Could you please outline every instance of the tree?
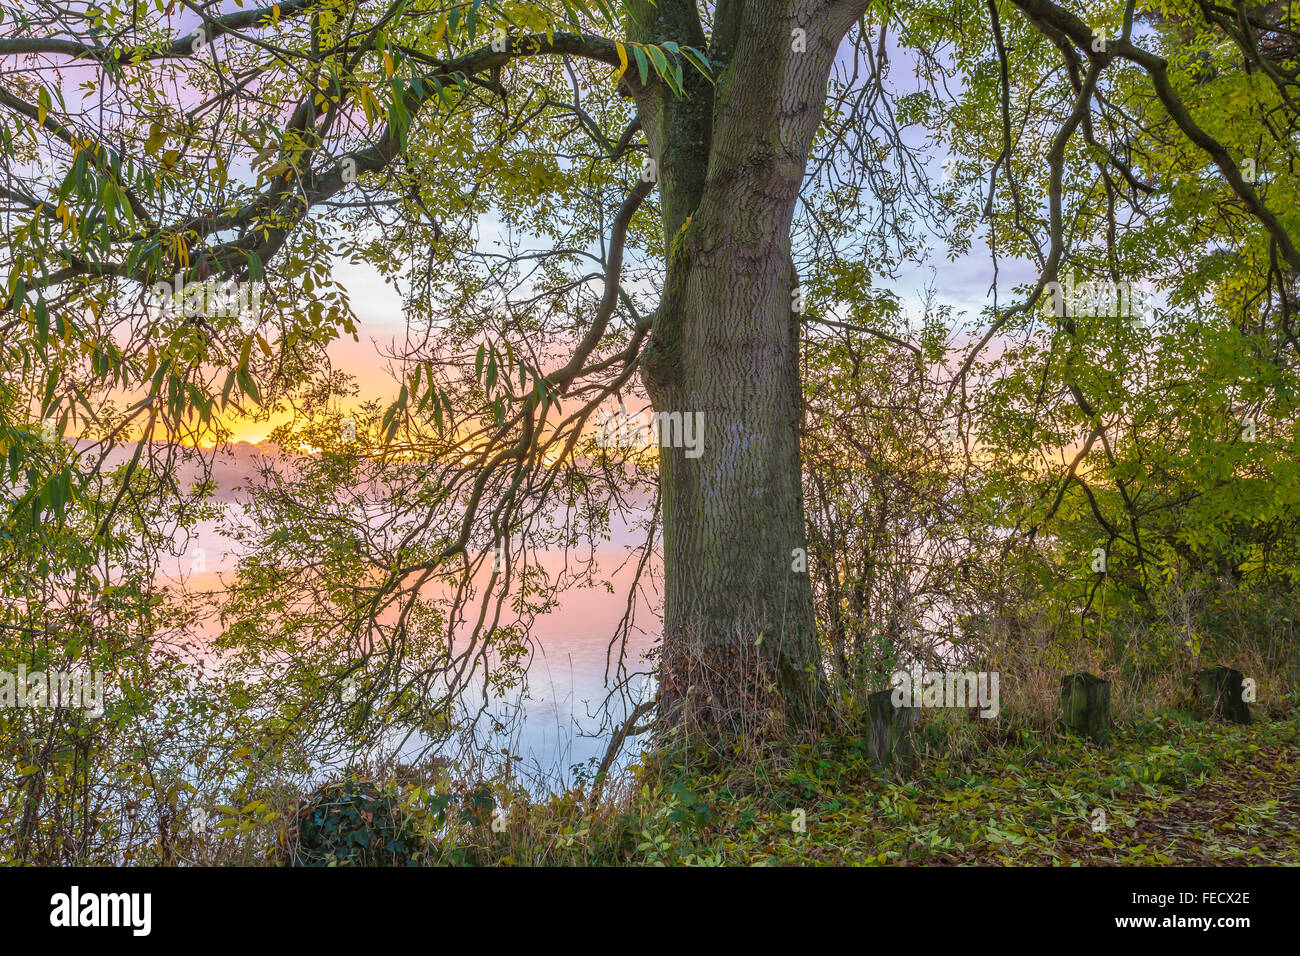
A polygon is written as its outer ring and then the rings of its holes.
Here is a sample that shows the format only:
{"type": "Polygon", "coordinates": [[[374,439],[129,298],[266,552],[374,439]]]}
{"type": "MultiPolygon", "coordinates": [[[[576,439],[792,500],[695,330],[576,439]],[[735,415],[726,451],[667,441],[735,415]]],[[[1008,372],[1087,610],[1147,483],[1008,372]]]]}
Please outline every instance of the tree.
{"type": "MultiPolygon", "coordinates": [[[[790,228],[816,131],[822,120],[831,67],[840,42],[867,5],[859,3],[736,4],[718,4],[709,55],[722,64],[716,87],[693,80],[686,96],[674,97],[660,87],[641,92],[638,107],[652,155],[663,169],[663,223],[669,242],[664,296],[656,310],[642,370],[657,409],[700,411],[709,430],[708,456],[691,462],[676,448],[664,453],[660,477],[665,529],[665,636],[660,699],[670,709],[681,701],[717,724],[772,707],[772,694],[799,713],[812,704],[820,668],[808,578],[794,570],[797,555],[806,553],[799,440],[800,419],[798,281],[791,263],[790,228]],[[758,667],[744,666],[751,645],[758,667]]],[[[647,32],[633,38],[704,45],[694,4],[645,5],[637,18],[647,32]]]]}
{"type": "MultiPolygon", "coordinates": [[[[733,720],[758,697],[797,703],[815,682],[817,658],[807,577],[791,571],[792,556],[805,548],[800,486],[797,282],[791,264],[790,225],[836,51],[866,3],[721,4],[708,41],[693,3],[631,4],[626,44],[583,32],[557,33],[543,7],[402,5],[359,9],[306,1],[212,17],[202,10],[193,29],[164,40],[134,4],[111,6],[84,24],[81,40],[38,38],[39,20],[16,14],[17,36],[2,41],[5,56],[59,56],[96,63],[108,84],[147,74],[151,64],[183,58],[196,96],[210,92],[219,109],[234,109],[244,88],[292,115],[276,135],[261,120],[259,191],[203,197],[189,190],[186,213],[167,222],[148,206],[189,175],[217,193],[234,169],[217,148],[211,163],[191,159],[206,104],[161,113],[144,128],[143,113],[157,96],[142,89],[116,149],[105,127],[94,141],[64,122],[60,91],[42,86],[4,95],[11,145],[38,128],[69,145],[76,161],[57,205],[15,190],[6,198],[33,216],[14,275],[30,272],[41,290],[122,278],[148,286],[174,269],[190,280],[231,274],[257,280],[286,250],[294,229],[309,229],[308,211],[340,194],[355,178],[383,172],[431,147],[413,137],[421,109],[480,87],[506,96],[499,77],[513,60],[571,56],[623,68],[620,88],[636,102],[636,120],[616,149],[637,129],[644,133],[651,172],[630,191],[610,230],[604,294],[570,360],[556,371],[535,370],[536,389],[513,410],[522,435],[504,460],[530,453],[550,395],[568,397],[618,303],[622,249],[633,216],[657,182],[664,243],[663,295],[653,313],[641,319],[623,365],[639,364],[657,410],[703,415],[707,452],[697,460],[666,446],[661,462],[667,571],[662,704],[672,711],[693,682],[710,705],[702,720],[733,720]],[[86,254],[69,254],[52,270],[31,253],[54,244],[43,219],[71,217],[86,254]],[[358,126],[387,117],[379,135],[337,157],[337,130],[350,112],[358,126]],[[311,24],[264,47],[249,34],[280,32],[291,17],[311,24]],[[430,52],[441,42],[470,43],[487,40],[471,52],[440,58],[430,52]],[[736,666],[745,647],[756,647],[757,672],[736,666]],[[69,212],[69,192],[93,206],[84,217],[69,212]],[[516,21],[543,27],[524,36],[512,29],[516,21]]],[[[246,339],[232,381],[256,397],[246,339]]],[[[255,126],[226,119],[210,127],[214,146],[255,126]]],[[[448,558],[468,545],[472,505],[459,535],[439,557],[448,558]]],[[[172,413],[178,419],[203,391],[190,384],[172,413]]],[[[198,358],[208,360],[220,330],[206,330],[198,358]]],[[[20,288],[7,304],[11,312],[24,306],[20,288]]],[[[611,21],[610,10],[596,8],[588,15],[611,21]]]]}
{"type": "MultiPolygon", "coordinates": [[[[882,100],[887,24],[897,24],[923,70],[962,77],[968,88],[948,112],[926,93],[898,100],[900,112],[948,129],[957,160],[988,180],[985,202],[957,212],[957,245],[985,226],[993,246],[1032,261],[1039,275],[1014,306],[995,308],[952,374],[945,401],[961,420],[970,373],[992,339],[1024,329],[1067,265],[1090,264],[1121,278],[1116,208],[1138,209],[1155,188],[1143,176],[1173,161],[1218,168],[1212,199],[1249,218],[1251,250],[1269,262],[1269,320],[1289,336],[1297,253],[1289,209],[1267,201],[1240,159],[1252,129],[1211,125],[1212,104],[1195,101],[1195,71],[1152,52],[1175,30],[1189,28],[1237,81],[1291,124],[1296,112],[1293,32],[1269,8],[1232,18],[1208,3],[1139,19],[1136,5],[1095,10],[1092,24],[1050,0],[925,3],[904,9],[865,0],[723,0],[704,12],[682,0],[604,4],[293,1],[260,9],[219,12],[193,4],[155,19],[141,3],[114,2],[84,15],[48,6],[11,13],[0,57],[39,64],[62,58],[61,85],[21,72],[0,95],[9,168],[6,325],[43,415],[93,414],[88,387],[110,383],[145,393],[128,412],[168,431],[208,421],[232,395],[291,403],[337,328],[356,332],[349,305],[330,279],[330,256],[342,247],[390,275],[417,252],[426,267],[410,278],[408,306],[442,313],[427,328],[446,348],[396,354],[403,382],[397,401],[373,424],[372,460],[432,494],[429,514],[371,560],[381,583],[358,588],[349,628],[391,629],[397,647],[408,623],[380,625],[383,609],[456,563],[467,582],[487,549],[526,535],[538,497],[588,482],[571,463],[587,421],[640,378],[660,415],[702,415],[706,440],[698,457],[671,436],[658,453],[665,587],[659,708],[675,722],[731,729],[816,713],[822,675],[806,556],[800,449],[800,341],[810,302],[857,312],[873,297],[853,263],[864,190],[891,211],[915,194],[940,205],[882,100]],[[131,293],[169,277],[267,282],[279,315],[253,323],[200,310],[150,322],[145,335],[122,341],[131,293]],[[551,249],[486,254],[470,240],[489,208],[551,249]],[[1110,216],[1102,251],[1071,233],[1064,197],[1072,189],[1088,222],[1101,202],[1110,216]],[[46,178],[14,168],[45,151],[66,161],[46,178]],[[82,77],[95,108],[70,109],[67,84],[82,77]],[[791,243],[800,209],[813,221],[803,251],[791,243]],[[1046,68],[1066,98],[1037,95],[1046,68]],[[1162,130],[1149,136],[1118,98],[1162,130]]],[[[1091,364],[1077,316],[1064,310],[1055,329],[1069,344],[1063,389],[1092,431],[1107,431],[1087,390],[1091,364]]],[[[30,471],[24,505],[62,499],[70,475],[30,471]]],[[[876,247],[910,244],[905,216],[883,215],[876,247]]],[[[13,473],[32,444],[7,421],[13,473]]],[[[1291,147],[1284,131],[1268,147],[1273,171],[1291,147]]],[[[1290,180],[1278,173],[1276,196],[1290,195],[1290,180]]]]}

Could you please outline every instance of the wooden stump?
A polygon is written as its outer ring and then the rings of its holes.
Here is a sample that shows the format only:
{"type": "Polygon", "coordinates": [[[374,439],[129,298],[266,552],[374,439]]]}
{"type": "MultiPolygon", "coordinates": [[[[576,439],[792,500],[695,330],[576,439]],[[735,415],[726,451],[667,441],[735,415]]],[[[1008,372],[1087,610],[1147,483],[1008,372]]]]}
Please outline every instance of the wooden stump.
{"type": "Polygon", "coordinates": [[[1239,671],[1221,665],[1211,668],[1202,670],[1197,673],[1198,687],[1201,698],[1207,706],[1212,717],[1240,724],[1251,724],[1249,705],[1243,699],[1243,676],[1239,671]]]}
{"type": "Polygon", "coordinates": [[[892,700],[893,691],[885,690],[870,694],[868,700],[871,723],[868,743],[870,756],[879,768],[891,767],[903,771],[909,769],[914,765],[917,754],[913,732],[918,720],[919,707],[895,707],[892,700]]]}
{"type": "Polygon", "coordinates": [[[1108,682],[1085,671],[1062,678],[1061,706],[1065,725],[1071,731],[1082,734],[1100,746],[1109,746],[1109,720],[1110,686],[1108,682]]]}

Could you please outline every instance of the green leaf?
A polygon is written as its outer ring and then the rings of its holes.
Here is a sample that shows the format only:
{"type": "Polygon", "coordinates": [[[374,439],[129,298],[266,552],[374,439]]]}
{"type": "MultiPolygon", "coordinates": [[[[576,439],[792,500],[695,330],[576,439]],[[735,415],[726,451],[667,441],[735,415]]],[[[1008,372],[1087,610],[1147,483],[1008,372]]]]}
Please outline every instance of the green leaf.
{"type": "Polygon", "coordinates": [[[632,46],[633,55],[636,62],[642,85],[648,84],[649,74],[649,62],[644,51],[639,44],[632,46]]]}

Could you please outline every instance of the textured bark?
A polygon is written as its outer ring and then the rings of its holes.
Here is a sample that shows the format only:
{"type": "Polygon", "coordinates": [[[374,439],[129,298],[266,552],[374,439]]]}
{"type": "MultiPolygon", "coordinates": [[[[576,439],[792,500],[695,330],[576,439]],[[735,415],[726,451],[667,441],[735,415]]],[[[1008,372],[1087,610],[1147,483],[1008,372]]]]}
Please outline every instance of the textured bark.
{"type": "MultiPolygon", "coordinates": [[[[824,109],[827,82],[835,50],[857,13],[836,3],[745,1],[720,7],[714,56],[730,56],[714,88],[695,86],[684,102],[654,92],[640,94],[639,104],[651,149],[659,162],[669,273],[643,365],[644,379],[657,412],[703,413],[704,441],[701,457],[688,459],[680,447],[661,450],[666,595],[660,702],[673,722],[727,730],[752,729],[809,717],[821,685],[808,574],[793,569],[797,554],[806,553],[799,441],[801,398],[798,364],[799,321],[791,306],[795,280],[790,259],[790,227],[813,136],[824,109]],[[792,30],[806,32],[806,51],[793,50],[792,30]]],[[[661,5],[648,35],[670,23],[673,9],[661,5]]]]}

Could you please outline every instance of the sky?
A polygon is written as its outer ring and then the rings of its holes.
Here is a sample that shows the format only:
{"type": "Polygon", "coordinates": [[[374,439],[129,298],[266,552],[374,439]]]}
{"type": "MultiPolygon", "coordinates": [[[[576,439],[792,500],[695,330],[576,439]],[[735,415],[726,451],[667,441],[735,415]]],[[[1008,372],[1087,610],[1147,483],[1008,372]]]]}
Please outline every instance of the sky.
{"type": "MultiPolygon", "coordinates": [[[[397,291],[370,267],[340,261],[335,265],[334,278],[346,287],[358,320],[358,342],[345,333],[331,343],[327,350],[333,366],[355,376],[359,391],[358,400],[379,399],[393,400],[397,390],[381,353],[387,344],[404,341],[406,331],[401,298],[397,291]]],[[[291,415],[284,411],[273,415],[266,421],[235,418],[225,422],[232,433],[231,442],[243,441],[255,444],[265,441],[273,429],[288,422],[291,415]]]]}
{"type": "MultiPolygon", "coordinates": [[[[381,353],[390,343],[404,341],[405,329],[400,296],[377,272],[365,265],[338,260],[333,276],[345,286],[358,318],[358,341],[343,333],[327,350],[334,366],[354,376],[360,392],[359,400],[392,401],[398,389],[386,371],[387,362],[381,353]]],[[[970,251],[952,263],[944,260],[940,251],[935,263],[906,273],[893,289],[905,310],[917,314],[923,288],[933,282],[939,291],[941,302],[952,307],[957,321],[969,321],[990,304],[989,285],[992,272],[986,245],[978,240],[970,251]]],[[[280,412],[266,421],[232,418],[225,420],[234,440],[256,444],[266,440],[273,429],[289,421],[289,412],[280,412]]],[[[897,46],[891,33],[889,48],[890,72],[888,85],[904,92],[915,88],[913,61],[907,50],[897,46]]],[[[63,68],[63,90],[70,107],[76,110],[83,97],[75,86],[90,75],[89,68],[63,68]]],[[[1022,264],[1003,262],[1003,288],[1033,276],[1022,264]]],[[[480,223],[482,235],[488,240],[500,230],[500,223],[490,220],[480,223]]],[[[178,31],[188,27],[188,14],[182,10],[169,20],[178,31]]],[[[920,128],[908,133],[908,140],[924,139],[929,135],[920,128]]],[[[185,90],[171,90],[168,97],[186,100],[185,90]]],[[[936,169],[943,156],[934,155],[936,169]]],[[[847,43],[841,59],[851,52],[847,43]]]]}

